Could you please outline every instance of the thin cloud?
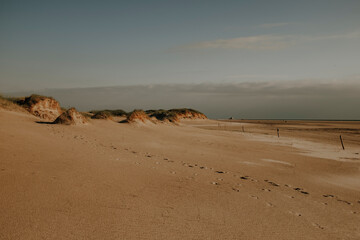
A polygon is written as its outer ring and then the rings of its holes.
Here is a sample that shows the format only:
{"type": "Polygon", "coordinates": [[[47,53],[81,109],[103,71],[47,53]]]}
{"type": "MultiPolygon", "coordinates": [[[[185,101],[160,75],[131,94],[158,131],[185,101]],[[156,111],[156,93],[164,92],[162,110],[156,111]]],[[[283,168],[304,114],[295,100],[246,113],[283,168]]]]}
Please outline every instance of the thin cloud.
{"type": "Polygon", "coordinates": [[[260,50],[278,50],[286,48],[293,46],[297,44],[315,41],[334,40],[342,39],[347,40],[356,39],[360,38],[360,31],[351,32],[342,34],[328,35],[309,36],[305,35],[261,35],[244,37],[225,39],[221,39],[210,41],[205,41],[186,45],[180,46],[180,49],[237,49],[260,50]]]}
{"type": "Polygon", "coordinates": [[[241,74],[237,75],[230,75],[223,78],[226,80],[235,80],[239,81],[250,80],[272,80],[287,79],[291,78],[290,76],[286,75],[282,75],[264,74],[241,74]]]}
{"type": "Polygon", "coordinates": [[[348,40],[352,39],[356,39],[360,38],[360,31],[352,31],[354,32],[350,32],[342,34],[329,35],[317,36],[309,36],[311,37],[302,36],[303,40],[312,41],[323,40],[340,39],[344,39],[348,40]]]}
{"type": "Polygon", "coordinates": [[[290,39],[286,36],[262,35],[256,36],[243,37],[227,39],[222,39],[211,41],[207,41],[186,45],[181,48],[194,49],[216,49],[220,48],[225,49],[239,49],[262,50],[276,50],[288,47],[292,45],[292,39],[290,39]]]}
{"type": "Polygon", "coordinates": [[[264,28],[268,28],[279,27],[289,25],[293,23],[285,22],[280,22],[278,23],[267,23],[259,25],[259,27],[264,28]]]}

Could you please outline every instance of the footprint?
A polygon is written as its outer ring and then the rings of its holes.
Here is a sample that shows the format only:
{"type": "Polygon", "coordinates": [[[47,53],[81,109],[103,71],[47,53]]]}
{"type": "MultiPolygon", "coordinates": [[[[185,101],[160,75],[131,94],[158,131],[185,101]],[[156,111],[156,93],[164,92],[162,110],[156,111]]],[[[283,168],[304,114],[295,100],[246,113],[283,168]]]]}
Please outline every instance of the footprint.
{"type": "Polygon", "coordinates": [[[263,180],[266,182],[274,186],[279,187],[279,184],[273,182],[268,180],[263,180]]]}
{"type": "Polygon", "coordinates": [[[303,191],[303,189],[301,188],[294,188],[294,190],[306,195],[310,194],[308,193],[310,192],[303,191]]]}
{"type": "Polygon", "coordinates": [[[284,195],[284,196],[289,198],[294,199],[296,197],[289,195],[284,195]]]}
{"type": "Polygon", "coordinates": [[[320,225],[316,223],[312,223],[313,226],[319,228],[319,229],[323,229],[325,228],[320,225]]]}
{"type": "Polygon", "coordinates": [[[249,176],[244,176],[240,177],[240,179],[247,180],[249,179],[249,176]]]}
{"type": "Polygon", "coordinates": [[[233,187],[232,186],[232,190],[238,192],[240,192],[240,189],[233,187]]]}
{"type": "Polygon", "coordinates": [[[216,173],[223,174],[225,172],[221,171],[215,171],[216,173]]]}
{"type": "Polygon", "coordinates": [[[297,212],[289,211],[290,214],[297,216],[300,216],[298,217],[302,216],[302,214],[297,212]]]}
{"type": "Polygon", "coordinates": [[[274,205],[272,203],[268,202],[266,202],[266,205],[269,207],[274,207],[274,205]]]}
{"type": "Polygon", "coordinates": [[[259,197],[252,195],[249,196],[254,199],[259,199],[259,197]]]}
{"type": "Polygon", "coordinates": [[[337,199],[337,201],[345,203],[349,205],[354,205],[352,203],[345,200],[337,199]]]}
{"type": "Polygon", "coordinates": [[[175,162],[172,160],[170,160],[167,158],[162,159],[169,162],[175,162]]]}
{"type": "Polygon", "coordinates": [[[211,184],[215,185],[219,185],[219,183],[215,182],[211,182],[211,184]]]}
{"type": "Polygon", "coordinates": [[[262,189],[262,190],[267,192],[271,192],[271,190],[269,189],[262,189]]]}

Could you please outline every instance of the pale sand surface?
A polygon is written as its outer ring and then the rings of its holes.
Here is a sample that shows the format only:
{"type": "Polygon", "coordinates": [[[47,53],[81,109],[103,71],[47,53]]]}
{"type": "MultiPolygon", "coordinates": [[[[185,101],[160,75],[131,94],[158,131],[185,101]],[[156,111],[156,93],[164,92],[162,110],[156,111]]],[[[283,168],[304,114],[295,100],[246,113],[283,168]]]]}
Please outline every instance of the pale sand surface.
{"type": "Polygon", "coordinates": [[[35,123],[38,119],[28,114],[0,110],[0,239],[360,239],[360,139],[356,129],[360,129],[359,123],[335,123],[301,122],[265,124],[260,122],[220,122],[212,120],[185,121],[179,126],[163,124],[137,126],[106,120],[94,120],[85,126],[67,126],[35,123]],[[338,138],[339,131],[344,137],[346,151],[341,150],[338,138]],[[281,136],[277,138],[275,129],[279,127],[281,136]]]}

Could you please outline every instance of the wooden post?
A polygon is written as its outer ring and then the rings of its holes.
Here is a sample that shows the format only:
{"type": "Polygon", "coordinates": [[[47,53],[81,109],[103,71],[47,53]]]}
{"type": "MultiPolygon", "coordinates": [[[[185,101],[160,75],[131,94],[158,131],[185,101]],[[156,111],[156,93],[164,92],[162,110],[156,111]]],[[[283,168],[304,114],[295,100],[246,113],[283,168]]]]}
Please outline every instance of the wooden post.
{"type": "Polygon", "coordinates": [[[279,128],[277,128],[277,135],[279,139],[279,128]]]}
{"type": "Polygon", "coordinates": [[[345,150],[342,138],[341,134],[340,136],[340,139],[343,150],[345,150]]]}
{"type": "Polygon", "coordinates": [[[242,130],[244,133],[244,126],[242,126],[242,130]]]}

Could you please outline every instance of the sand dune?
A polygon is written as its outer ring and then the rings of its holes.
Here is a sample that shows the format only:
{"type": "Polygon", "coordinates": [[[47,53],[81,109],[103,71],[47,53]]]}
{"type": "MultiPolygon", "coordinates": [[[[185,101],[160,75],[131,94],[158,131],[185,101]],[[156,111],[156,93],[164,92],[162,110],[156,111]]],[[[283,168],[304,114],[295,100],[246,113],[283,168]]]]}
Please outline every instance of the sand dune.
{"type": "MultiPolygon", "coordinates": [[[[350,129],[345,123],[329,123],[319,135],[319,123],[311,123],[306,126],[307,131],[291,130],[300,126],[296,123],[280,130],[281,138],[274,137],[274,129],[280,126],[261,123],[236,123],[207,120],[185,120],[179,125],[158,124],[134,125],[105,120],[91,120],[88,125],[72,126],[36,123],[39,119],[27,113],[0,110],[0,239],[360,239],[360,141],[357,133],[345,133],[346,151],[340,151],[338,142],[329,138],[339,133],[329,129],[350,129]]],[[[351,129],[359,129],[359,124],[353,124],[351,129]]]]}

